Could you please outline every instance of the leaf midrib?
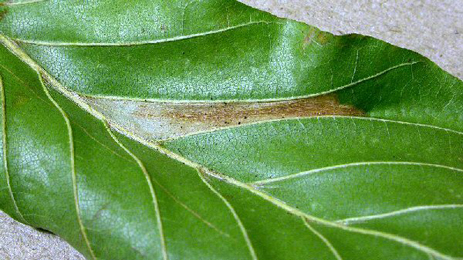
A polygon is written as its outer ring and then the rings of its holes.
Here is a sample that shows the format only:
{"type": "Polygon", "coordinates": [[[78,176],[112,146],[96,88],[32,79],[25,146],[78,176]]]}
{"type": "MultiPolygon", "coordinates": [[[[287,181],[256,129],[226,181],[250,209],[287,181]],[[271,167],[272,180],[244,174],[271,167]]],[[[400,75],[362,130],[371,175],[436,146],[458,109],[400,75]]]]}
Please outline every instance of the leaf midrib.
{"type": "MultiPolygon", "coordinates": [[[[245,183],[239,181],[230,177],[213,171],[203,166],[167,149],[158,143],[151,142],[144,140],[116,125],[109,125],[114,129],[124,135],[169,157],[195,169],[202,173],[230,184],[247,190],[255,195],[260,197],[289,213],[307,220],[307,221],[321,224],[326,226],[351,232],[380,237],[403,244],[429,254],[445,259],[451,260],[456,258],[444,254],[438,251],[411,240],[392,234],[380,232],[378,231],[346,226],[320,218],[308,214],[288,205],[285,203],[245,183]]],[[[52,87],[60,93],[75,103],[80,107],[98,119],[103,122],[108,122],[106,118],[100,113],[85,103],[79,95],[67,89],[31,58],[17,45],[5,36],[0,34],[0,42],[11,52],[46,79],[50,81],[52,87]]]]}

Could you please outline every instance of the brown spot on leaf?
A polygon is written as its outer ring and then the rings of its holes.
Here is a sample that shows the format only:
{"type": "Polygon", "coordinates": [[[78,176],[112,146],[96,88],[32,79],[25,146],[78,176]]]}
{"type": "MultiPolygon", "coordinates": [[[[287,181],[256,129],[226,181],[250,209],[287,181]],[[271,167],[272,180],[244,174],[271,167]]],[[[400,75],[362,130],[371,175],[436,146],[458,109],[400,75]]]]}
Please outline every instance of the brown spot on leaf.
{"type": "Polygon", "coordinates": [[[324,45],[328,43],[331,37],[330,37],[331,35],[327,33],[322,32],[317,35],[317,42],[322,45],[324,45]]]}
{"type": "Polygon", "coordinates": [[[162,23],[160,27],[161,31],[162,32],[166,32],[167,30],[167,26],[163,24],[162,23]]]}
{"type": "Polygon", "coordinates": [[[26,104],[30,101],[31,98],[27,96],[22,95],[18,94],[20,95],[15,96],[13,102],[13,106],[16,107],[20,107],[26,104]]]}
{"type": "Polygon", "coordinates": [[[311,44],[313,40],[316,35],[316,30],[314,28],[310,28],[310,29],[307,35],[305,36],[303,44],[303,48],[304,50],[311,44]]]}
{"type": "Polygon", "coordinates": [[[7,15],[8,11],[8,9],[3,7],[4,5],[4,3],[0,3],[0,9],[1,7],[0,12],[0,20],[1,20],[7,15]]]}
{"type": "Polygon", "coordinates": [[[328,43],[332,37],[333,36],[329,33],[321,31],[315,28],[311,28],[308,33],[305,37],[304,40],[303,47],[304,51],[310,44],[315,44],[320,46],[324,45],[328,43]]]}

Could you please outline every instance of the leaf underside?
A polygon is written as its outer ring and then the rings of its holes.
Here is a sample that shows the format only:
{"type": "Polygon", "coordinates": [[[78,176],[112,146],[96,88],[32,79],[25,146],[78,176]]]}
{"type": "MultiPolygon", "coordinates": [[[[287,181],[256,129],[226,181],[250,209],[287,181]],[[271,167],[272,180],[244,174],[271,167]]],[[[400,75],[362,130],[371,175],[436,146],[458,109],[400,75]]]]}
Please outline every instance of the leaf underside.
{"type": "Polygon", "coordinates": [[[89,259],[463,259],[463,83],[420,55],[369,37],[355,35],[335,36],[304,24],[275,17],[232,0],[174,1],[69,1],[46,0],[42,1],[0,1],[0,80],[2,104],[0,196],[0,209],[20,222],[58,234],[89,259]]]}

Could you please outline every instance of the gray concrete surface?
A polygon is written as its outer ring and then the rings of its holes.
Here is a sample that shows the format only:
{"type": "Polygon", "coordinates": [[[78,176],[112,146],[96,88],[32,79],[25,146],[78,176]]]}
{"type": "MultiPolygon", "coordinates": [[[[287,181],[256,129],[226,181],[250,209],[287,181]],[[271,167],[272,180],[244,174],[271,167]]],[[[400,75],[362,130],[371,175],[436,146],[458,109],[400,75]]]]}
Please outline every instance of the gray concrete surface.
{"type": "Polygon", "coordinates": [[[86,259],[64,241],[57,236],[47,233],[38,231],[32,228],[17,222],[2,212],[0,210],[0,260],[43,260],[47,259],[52,260],[83,260],[86,259]]]}
{"type": "MultiPolygon", "coordinates": [[[[359,0],[355,1],[341,0],[240,0],[245,3],[261,9],[269,11],[279,16],[299,20],[336,34],[357,33],[373,36],[399,46],[414,50],[428,57],[446,70],[463,79],[463,0],[359,0]]],[[[67,259],[71,260],[84,259],[81,255],[73,249],[64,241],[53,235],[41,232],[16,222],[0,211],[0,259],[22,259],[26,260],[45,259],[56,260],[67,259]]]]}

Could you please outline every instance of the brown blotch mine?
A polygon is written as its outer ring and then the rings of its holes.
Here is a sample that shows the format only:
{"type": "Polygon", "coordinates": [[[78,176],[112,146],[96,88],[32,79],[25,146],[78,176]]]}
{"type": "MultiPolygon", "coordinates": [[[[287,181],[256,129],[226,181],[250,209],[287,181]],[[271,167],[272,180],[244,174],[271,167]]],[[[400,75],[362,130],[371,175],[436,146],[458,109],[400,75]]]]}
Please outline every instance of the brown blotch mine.
{"type": "Polygon", "coordinates": [[[330,39],[331,37],[332,39],[332,35],[331,35],[327,33],[322,32],[317,35],[317,42],[322,45],[324,45],[328,43],[330,39]]]}
{"type": "Polygon", "coordinates": [[[195,103],[164,103],[162,113],[157,112],[153,113],[149,106],[140,106],[133,114],[134,116],[154,119],[159,117],[168,118],[171,122],[175,122],[188,128],[190,124],[208,126],[208,128],[220,128],[252,123],[262,121],[303,117],[325,116],[332,115],[355,116],[364,116],[364,112],[352,106],[340,104],[335,94],[331,94],[310,98],[285,101],[263,102],[247,102],[195,103]]]}
{"type": "Polygon", "coordinates": [[[319,31],[318,29],[312,28],[311,28],[305,37],[303,43],[303,49],[305,50],[310,44],[314,43],[318,45],[322,46],[328,43],[332,35],[326,32],[319,31]]]}
{"type": "MultiPolygon", "coordinates": [[[[210,104],[204,103],[188,104],[176,103],[166,104],[166,109],[162,115],[180,121],[195,122],[202,122],[218,126],[233,125],[253,122],[258,121],[287,118],[331,115],[360,116],[365,113],[351,106],[340,104],[335,95],[331,94],[317,97],[287,101],[267,102],[232,102],[214,103],[210,104]]],[[[146,117],[150,117],[150,111],[140,107],[140,110],[134,113],[146,117]]]]}
{"type": "Polygon", "coordinates": [[[340,115],[341,116],[365,116],[364,112],[352,106],[340,104],[335,93],[316,97],[292,100],[261,102],[250,101],[230,102],[153,102],[114,100],[92,98],[86,99],[95,108],[105,115],[110,122],[120,125],[148,140],[159,140],[178,137],[189,134],[214,130],[218,128],[239,126],[262,121],[308,117],[340,115]]]}
{"type": "Polygon", "coordinates": [[[5,5],[4,3],[0,3],[0,20],[1,20],[7,15],[8,11],[8,9],[4,7],[5,5]]]}

